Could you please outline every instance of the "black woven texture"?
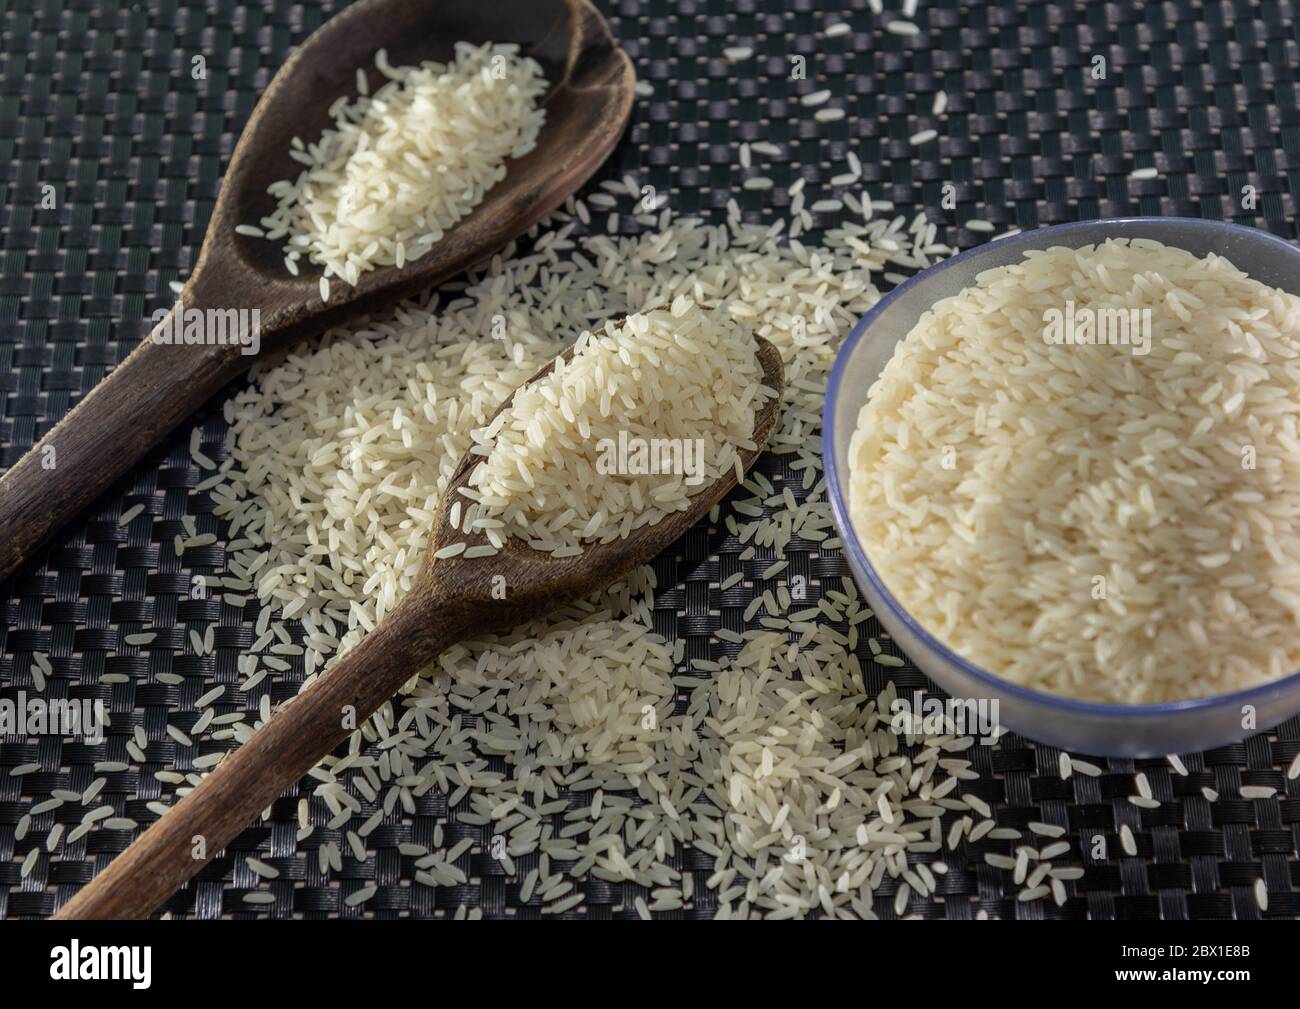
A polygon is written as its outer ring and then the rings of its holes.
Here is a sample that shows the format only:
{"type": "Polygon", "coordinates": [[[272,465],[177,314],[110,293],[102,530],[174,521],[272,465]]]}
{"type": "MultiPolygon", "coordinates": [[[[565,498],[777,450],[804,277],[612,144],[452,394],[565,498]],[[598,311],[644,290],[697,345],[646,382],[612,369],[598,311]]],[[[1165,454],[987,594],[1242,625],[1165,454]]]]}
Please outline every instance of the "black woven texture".
{"type": "MultiPolygon", "coordinates": [[[[861,158],[865,188],[909,214],[922,206],[950,244],[967,248],[989,237],[961,227],[970,218],[1021,229],[1091,217],[1142,214],[1230,219],[1295,239],[1300,163],[1296,84],[1298,2],[1186,0],[1147,4],[923,2],[913,38],[889,33],[864,0],[833,10],[819,0],[626,0],[603,8],[653,95],[639,98],[629,133],[597,180],[630,174],[668,194],[674,210],[718,219],[733,196],[750,219],[785,210],[787,184],[804,177],[810,200],[828,196],[850,150],[861,158]],[[761,139],[780,145],[787,155],[738,168],[738,145],[761,139]],[[798,96],[826,88],[844,120],[819,122],[798,96]],[[743,177],[762,173],[776,181],[772,192],[741,191],[743,177]],[[753,46],[753,58],[729,63],[726,46],[753,46]],[[913,147],[908,136],[933,126],[939,139],[913,147]],[[957,209],[941,210],[944,183],[956,186],[957,209]],[[806,59],[807,79],[791,79],[793,55],[806,59]],[[945,116],[930,115],[938,91],[950,99],[945,116]],[[828,39],[822,30],[839,21],[852,31],[828,39]],[[1159,170],[1149,181],[1129,178],[1141,166],[1159,170]]],[[[340,5],[236,2],[110,4],[71,0],[0,0],[0,263],[0,467],[8,467],[128,353],[194,261],[226,162],[255,101],[286,55],[340,5]]],[[[205,475],[190,463],[188,425],[51,542],[35,562],[0,588],[0,697],[34,689],[33,652],[46,653],[53,668],[43,696],[104,700],[113,720],[102,746],[50,737],[0,737],[0,917],[47,917],[130,843],[134,832],[103,827],[67,843],[86,811],[103,803],[146,826],[156,818],[146,804],[173,794],[153,773],[232,744],[180,747],[165,730],[194,724],[194,699],[216,684],[230,685],[219,712],[294,695],[302,666],[249,697],[238,692],[237,657],[251,644],[257,611],[190,597],[193,576],[222,572],[224,531],[205,496],[187,493],[205,475]],[[187,509],[218,542],[177,556],[172,544],[187,509]],[[215,627],[215,655],[194,656],[187,630],[215,627]],[[124,746],[138,725],[148,739],[144,766],[130,761],[124,746]],[[148,624],[159,636],[143,649],[122,640],[148,624]],[[59,791],[79,796],[22,820],[59,791]],[[145,514],[121,528],[117,517],[137,503],[145,514]],[[53,855],[45,849],[56,823],[64,834],[53,855]],[[125,761],[128,770],[96,771],[100,761],[125,761]],[[103,778],[100,794],[84,804],[79,795],[103,778]]],[[[1252,886],[1262,876],[1270,893],[1267,918],[1300,916],[1300,783],[1283,772],[1300,749],[1300,718],[1213,753],[1184,755],[1187,777],[1160,761],[1099,760],[1101,776],[1058,776],[1058,751],[1013,737],[969,752],[984,776],[973,790],[988,801],[1001,828],[1041,821],[1064,826],[1083,879],[1068,884],[1068,903],[1018,902],[1008,874],[982,859],[1011,845],[986,839],[949,853],[937,900],[912,900],[908,912],[933,917],[1203,918],[1260,917],[1252,886]],[[1144,810],[1129,802],[1135,768],[1145,769],[1160,808],[1144,810]],[[1244,784],[1276,786],[1275,799],[1236,799],[1244,784]],[[1132,829],[1138,854],[1123,853],[1120,826],[1132,829]]],[[[368,839],[364,863],[345,855],[342,872],[319,872],[316,849],[328,839],[347,849],[320,801],[311,802],[312,836],[296,843],[296,788],[166,906],[174,916],[449,916],[463,905],[488,917],[541,916],[540,901],[521,902],[518,884],[537,859],[522,857],[514,879],[488,854],[484,829],[462,823],[436,791],[419,800],[415,817],[396,809],[368,839]],[[449,846],[468,836],[476,845],[458,860],[470,883],[445,889],[418,885],[400,842],[430,843],[438,823],[449,846]],[[277,881],[259,883],[244,861],[252,853],[281,871],[277,881]],[[379,890],[363,908],[345,907],[344,897],[367,883],[379,890]],[[255,907],[242,898],[256,888],[274,900],[255,907]]],[[[710,638],[719,625],[738,630],[764,561],[739,562],[740,543],[703,528],[659,560],[655,630],[688,641],[687,659],[735,650],[710,638]],[[751,578],[724,593],[717,582],[739,569],[751,578]]],[[[809,576],[814,593],[841,586],[849,571],[840,553],[795,546],[788,573],[809,576]]],[[[579,916],[629,918],[641,888],[593,881],[579,916]]],[[[708,859],[688,852],[680,864],[696,876],[696,898],[675,916],[712,917],[708,859]]],[[[891,674],[904,692],[927,685],[915,667],[885,670],[862,650],[873,691],[891,674]]],[[[220,460],[225,426],[212,408],[199,417],[205,452],[220,460]]]]}

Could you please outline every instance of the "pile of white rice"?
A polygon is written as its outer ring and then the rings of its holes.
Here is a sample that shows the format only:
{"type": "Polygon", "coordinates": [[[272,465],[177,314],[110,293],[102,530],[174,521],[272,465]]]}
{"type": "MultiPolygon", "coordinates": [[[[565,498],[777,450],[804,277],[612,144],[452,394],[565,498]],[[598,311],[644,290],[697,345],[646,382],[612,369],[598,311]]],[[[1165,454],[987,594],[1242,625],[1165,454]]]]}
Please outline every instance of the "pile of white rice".
{"type": "MultiPolygon", "coordinates": [[[[840,340],[878,296],[871,275],[889,267],[921,267],[946,251],[923,218],[877,217],[889,205],[845,193],[853,219],[812,246],[785,237],[806,226],[794,191],[791,221],[744,225],[733,202],[726,227],[632,210],[641,189],[630,177],[570,204],[523,251],[512,246],[480,272],[390,316],[334,332],[278,360],[259,362],[250,385],[226,404],[229,457],[218,466],[193,442],[195,464],[212,474],[196,487],[230,523],[226,571],[206,581],[228,607],[261,602],[252,646],[238,648],[238,687],[206,690],[166,728],[176,747],[176,765],[153,773],[173,796],[188,794],[230,741],[247,742],[272,715],[271,683],[311,683],[329,658],[356,643],[406,593],[426,551],[432,510],[458,459],[507,395],[580,333],[603,320],[686,298],[751,326],[781,351],[787,378],[779,423],[768,449],[786,457],[778,477],[754,470],[710,519],[744,549],[723,559],[709,594],[729,615],[712,635],[667,642],[653,631],[656,581],[651,568],[525,629],[448,649],[352,735],[346,755],[322,760],[298,804],[298,850],[315,850],[320,873],[338,877],[345,914],[363,913],[378,890],[343,864],[370,858],[369,838],[382,827],[399,831],[404,868],[421,888],[472,885],[473,858],[494,858],[520,899],[549,913],[580,912],[584,883],[619,883],[623,910],[648,917],[685,908],[714,908],[717,917],[914,916],[913,897],[941,902],[946,851],[993,844],[985,859],[1025,901],[1065,902],[1082,869],[1071,864],[1065,822],[999,827],[988,802],[1003,787],[976,772],[970,735],[895,713],[890,671],[905,664],[846,578],[829,584],[799,568],[787,546],[836,548],[817,432],[827,376],[840,340]],[[444,795],[451,823],[481,831],[452,844],[441,825],[416,838],[405,823],[432,790],[444,795]],[[618,239],[592,212],[634,213],[641,234],[618,239]],[[680,867],[704,856],[714,866],[707,876],[680,867]],[[744,597],[744,634],[729,628],[744,597]]],[[[266,857],[247,859],[249,906],[278,902],[292,887],[266,857]]],[[[228,650],[199,622],[190,628],[196,656],[228,650]]],[[[1099,767],[1061,753],[1061,776],[1101,774],[1099,767]]],[[[189,517],[176,551],[213,542],[189,517]]],[[[146,734],[138,727],[126,753],[144,765],[146,734]]],[[[1158,806],[1141,774],[1129,802],[1158,806]]],[[[122,647],[147,647],[154,634],[142,627],[122,647]]],[[[157,681],[184,686],[184,677],[159,672],[157,681]]]]}
{"type": "Polygon", "coordinates": [[[691,497],[734,469],[737,480],[744,477],[740,452],[753,449],[754,413],[776,394],[764,385],[751,329],[723,310],[704,310],[683,293],[668,307],[636,313],[579,336],[570,358],[558,357],[551,373],[520,390],[492,423],[474,432],[471,452],[484,457],[458,492],[468,498],[461,521],[465,532],[481,531],[496,549],[511,535],[557,557],[580,555],[583,542],[610,542],[689,507],[691,497]]]}
{"type": "Polygon", "coordinates": [[[1277,679],[1300,665],[1300,299],[1254,281],[1218,255],[1203,258],[1147,240],[1118,240],[1096,247],[1030,252],[1020,263],[981,274],[976,285],[934,306],[901,343],[872,388],[851,447],[853,521],[868,555],[890,590],[914,617],[963,657],[1018,684],[1076,698],[1131,704],[1210,696],[1277,679]],[[1071,302],[1076,320],[1085,308],[1151,309],[1147,354],[1132,334],[1128,344],[1046,342],[1045,322],[1071,302]]]}
{"type": "Polygon", "coordinates": [[[286,268],[296,276],[301,257],[322,268],[321,297],[328,301],[328,278],[337,277],[354,286],[361,274],[380,266],[401,265],[424,255],[506,175],[506,161],[532,151],[546,116],[537,103],[548,87],[539,63],[519,55],[518,45],[490,43],[478,46],[458,41],[450,64],[427,61],[417,66],[391,67],[384,50],[377,51],[376,67],[389,81],[369,96],[364,72],[358,71],[358,98],[340,98],[329,111],[335,127],[324,131],[314,145],[293,139],[291,156],[306,167],[296,180],[277,181],[268,190],[279,206],[256,227],[240,225],[241,233],[285,241],[286,268]]]}
{"type": "MultiPolygon", "coordinates": [[[[314,800],[300,805],[303,840],[322,822],[343,834],[347,843],[319,842],[322,872],[366,855],[366,838],[390,815],[432,789],[444,793],[458,823],[481,826],[506,840],[501,862],[523,896],[558,914],[581,905],[581,880],[625,881],[647,888],[633,903],[643,917],[707,901],[721,917],[875,916],[878,890],[905,916],[911,895],[931,896],[946,868],[942,853],[979,837],[1018,839],[1019,831],[996,827],[983,800],[964,791],[978,776],[965,752],[976,741],[948,730],[899,734],[890,725],[893,687],[871,692],[858,655],[860,629],[870,617],[850,580],[834,590],[791,571],[783,553],[792,540],[836,548],[817,435],[827,376],[840,340],[878,296],[870,275],[890,263],[912,268],[946,252],[923,220],[882,219],[850,193],[844,200],[860,218],[828,234],[824,247],[782,241],[788,223],[742,224],[733,203],[727,227],[640,212],[638,237],[574,233],[595,207],[616,214],[641,195],[636,180],[624,180],[568,207],[523,253],[512,247],[471,280],[386,319],[335,332],[277,363],[258,364],[253,382],[226,405],[232,455],[209,489],[232,526],[228,586],[255,591],[264,606],[253,646],[241,660],[242,690],[258,695],[300,646],[309,673],[362,637],[407,592],[425,552],[432,510],[462,452],[505,397],[571,340],[600,321],[687,299],[752,327],[782,352],[786,381],[781,417],[768,449],[784,455],[798,487],[753,471],[712,519],[745,546],[738,559],[754,568],[718,576],[721,593],[745,582],[753,600],[743,614],[754,630],[716,632],[714,658],[685,658],[686,639],[669,644],[652,631],[655,579],[648,567],[601,594],[517,632],[451,648],[356,734],[346,758],[328,757],[314,772],[314,800]],[[714,860],[705,895],[677,860],[686,846],[714,860]],[[302,620],[303,645],[290,644],[281,619],[302,620]]],[[[464,883],[467,840],[448,848],[439,829],[430,844],[403,844],[421,886],[464,883]]],[[[1071,872],[1025,845],[1034,858],[1031,894],[1064,900],[1071,872]]],[[[870,662],[884,670],[904,664],[887,641],[867,638],[870,662]]],[[[257,719],[232,726],[236,739],[247,740],[271,713],[267,703],[257,719]]],[[[361,886],[345,899],[362,906],[376,890],[361,886]]]]}

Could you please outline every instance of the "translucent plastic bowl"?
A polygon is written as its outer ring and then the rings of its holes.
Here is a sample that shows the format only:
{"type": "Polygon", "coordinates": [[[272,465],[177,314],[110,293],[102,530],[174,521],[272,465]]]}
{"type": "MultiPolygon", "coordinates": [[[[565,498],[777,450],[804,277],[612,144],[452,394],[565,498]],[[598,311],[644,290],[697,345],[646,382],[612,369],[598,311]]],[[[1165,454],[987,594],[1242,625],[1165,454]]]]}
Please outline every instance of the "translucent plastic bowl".
{"type": "Polygon", "coordinates": [[[896,347],[928,307],[974,283],[977,273],[1020,260],[1024,252],[1056,246],[1079,247],[1114,237],[1149,238],[1202,255],[1215,251],[1261,282],[1300,294],[1300,251],[1282,239],[1255,229],[1209,220],[1149,217],[1080,222],[1035,230],[986,244],[935,265],[891,291],[858,323],[841,348],[831,374],[823,419],[824,454],[835,521],[856,580],[886,630],[924,673],[956,699],[997,699],[999,723],[1029,738],[1083,753],[1122,756],[1150,756],[1208,749],[1272,727],[1300,711],[1300,673],[1237,693],[1180,702],[1131,706],[1078,701],[1017,686],[953,653],[912,618],[886,588],[849,522],[848,447],[868,391],[896,347]]]}

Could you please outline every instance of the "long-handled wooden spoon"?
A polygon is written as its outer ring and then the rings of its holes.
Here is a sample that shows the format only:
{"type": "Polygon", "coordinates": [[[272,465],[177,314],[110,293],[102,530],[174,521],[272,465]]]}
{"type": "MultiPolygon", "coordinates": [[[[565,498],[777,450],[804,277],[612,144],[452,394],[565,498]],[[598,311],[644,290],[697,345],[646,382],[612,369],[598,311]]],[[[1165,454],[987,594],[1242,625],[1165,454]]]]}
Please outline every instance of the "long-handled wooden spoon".
{"type": "MultiPolygon", "coordinates": [[[[589,0],[363,0],[328,21],[294,52],[264,91],[232,155],[196,265],[180,297],[185,310],[248,310],[230,317],[232,325],[246,326],[258,309],[262,354],[425,289],[486,259],[562,203],[596,170],[616,144],[630,116],[635,79],[632,65],[589,0]],[[376,51],[385,47],[392,65],[411,65],[430,58],[446,62],[458,42],[515,42],[541,65],[551,86],[543,100],[547,118],[534,151],[507,165],[507,177],[426,255],[399,268],[379,268],[363,275],[355,289],[335,280],[328,305],[321,302],[318,273],[304,261],[300,277],[285,269],[281,243],[235,233],[239,224],[255,224],[275,207],[266,190],[273,181],[296,177],[303,167],[289,157],[291,138],[313,139],[331,122],[327,110],[339,96],[355,96],[357,68],[366,71],[372,88],[381,84],[373,63],[376,51]]],[[[76,515],[160,440],[254,361],[232,337],[249,342],[239,331],[227,334],[227,345],[169,345],[147,339],[0,479],[0,581],[10,575],[53,531],[76,515]]]]}
{"type": "MultiPolygon", "coordinates": [[[[434,534],[415,585],[405,599],[376,628],[300,695],[278,711],[260,731],[219,765],[189,794],[131,845],[59,912],[57,918],[129,918],[146,916],[230,842],[277,797],[334,748],[420,668],[448,646],[479,634],[507,629],[603,588],[632,567],[649,561],[681,536],[737,483],[734,469],[690,498],[689,508],[608,544],[589,544],[579,556],[556,559],[511,537],[495,556],[467,559],[464,555],[433,561],[434,551],[467,537],[449,524],[449,509],[481,456],[466,454],[441,498],[434,534]],[[492,591],[504,576],[506,599],[492,591]]],[[[778,392],[756,412],[753,439],[759,450],[740,453],[747,470],[772,432],[779,414],[784,369],[777,349],[756,337],[764,384],[778,392]]],[[[550,371],[554,361],[531,379],[530,384],[550,371]]],[[[479,533],[469,543],[487,542],[479,533]]]]}

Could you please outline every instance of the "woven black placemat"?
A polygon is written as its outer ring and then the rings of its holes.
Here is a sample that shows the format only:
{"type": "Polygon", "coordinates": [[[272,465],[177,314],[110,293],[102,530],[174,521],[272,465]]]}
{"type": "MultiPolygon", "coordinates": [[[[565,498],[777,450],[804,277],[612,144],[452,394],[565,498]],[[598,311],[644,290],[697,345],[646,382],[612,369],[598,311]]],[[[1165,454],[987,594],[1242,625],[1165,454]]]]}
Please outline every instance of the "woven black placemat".
{"type": "MultiPolygon", "coordinates": [[[[804,177],[812,203],[854,151],[872,197],[925,211],[949,244],[966,248],[990,237],[962,226],[982,218],[1001,230],[1136,213],[1231,219],[1295,239],[1300,140],[1296,96],[1298,2],[1178,0],[1150,4],[923,2],[913,36],[885,30],[901,13],[854,0],[834,8],[813,0],[625,0],[601,4],[651,93],[639,97],[631,130],[597,180],[629,173],[669,194],[674,211],[719,218],[730,197],[752,218],[788,207],[785,185],[804,177]],[[776,187],[767,194],[741,188],[738,145],[760,139],[781,145],[788,157],[761,165],[776,187]],[[844,119],[820,122],[798,97],[823,88],[844,119]],[[938,139],[913,146],[908,137],[931,127],[938,139]],[[726,59],[725,47],[753,47],[750,58],[726,59]],[[806,78],[792,80],[793,56],[805,60],[806,78]],[[931,114],[938,91],[949,99],[943,116],[931,114]],[[957,207],[943,207],[944,185],[952,185],[957,207]]],[[[342,5],[155,1],[131,6],[74,0],[8,0],[0,12],[0,386],[0,467],[8,467],[133,348],[153,310],[171,304],[168,283],[187,274],[201,240],[226,161],[257,96],[291,49],[342,5]]],[[[167,794],[152,772],[187,758],[165,726],[187,726],[194,699],[216,683],[238,684],[236,660],[252,640],[255,615],[191,596],[192,577],[222,571],[224,530],[194,486],[204,475],[191,464],[186,427],[0,588],[0,697],[33,688],[33,653],[50,656],[45,697],[102,699],[112,712],[112,731],[102,746],[50,737],[0,737],[0,917],[48,916],[132,840],[132,831],[103,828],[45,851],[57,823],[66,838],[86,809],[78,797],[103,778],[96,800],[145,825],[156,819],[146,804],[167,794]],[[177,556],[172,545],[187,509],[218,542],[177,556]],[[189,622],[215,625],[215,654],[194,656],[185,631],[189,622]],[[147,740],[145,766],[127,761],[124,746],[139,726],[147,740]],[[148,623],[159,636],[146,650],[124,645],[124,636],[148,623]],[[121,528],[117,517],[137,503],[147,515],[121,528]],[[184,677],[175,687],[156,680],[159,672],[184,677]],[[103,762],[126,761],[127,770],[95,770],[103,762]],[[79,799],[48,810],[61,792],[79,799]]],[[[1012,737],[971,751],[999,826],[1023,829],[1032,820],[1068,826],[1086,871],[1060,909],[1050,901],[1018,902],[1007,873],[984,864],[983,853],[1006,846],[974,844],[949,854],[937,901],[913,899],[908,912],[932,916],[1179,918],[1261,917],[1252,888],[1263,877],[1270,893],[1267,917],[1300,917],[1300,784],[1282,773],[1300,749],[1300,718],[1236,745],[1184,757],[1185,777],[1162,761],[1102,761],[1103,775],[1059,777],[1057,751],[1012,737]],[[1134,767],[1144,768],[1160,807],[1143,810],[1129,803],[1134,767]],[[1278,787],[1274,799],[1233,799],[1242,783],[1278,787]],[[1117,833],[1128,825],[1138,854],[1126,856],[1117,833]],[[1100,857],[1084,841],[1099,833],[1109,842],[1100,857]]],[[[167,905],[175,916],[447,916],[463,905],[490,917],[541,914],[485,852],[483,829],[460,823],[442,795],[428,793],[412,818],[398,809],[367,840],[369,858],[321,873],[315,849],[334,833],[321,828],[298,846],[295,791],[167,905]],[[412,887],[413,866],[397,844],[430,835],[442,823],[446,844],[477,842],[458,862],[470,878],[465,887],[412,887]],[[271,905],[251,906],[241,898],[259,883],[243,859],[253,852],[280,871],[271,905]],[[345,908],[342,895],[360,879],[379,887],[364,908],[345,908]]],[[[736,541],[700,533],[657,562],[656,631],[689,640],[688,655],[709,654],[711,630],[738,626],[750,589],[717,590],[718,575],[742,569],[736,541]]],[[[792,565],[824,592],[849,575],[842,556],[791,548],[792,565]]],[[[635,888],[591,882],[581,915],[632,918],[635,888]]],[[[688,852],[681,867],[696,872],[697,898],[677,916],[712,917],[707,860],[688,852]]],[[[200,418],[205,452],[220,460],[224,422],[212,410],[200,418]]],[[[271,689],[274,703],[292,697],[303,672],[299,664],[271,689]]],[[[889,671],[904,691],[927,684],[911,666],[889,671]]],[[[882,688],[886,671],[867,662],[869,687],[882,688]]]]}

